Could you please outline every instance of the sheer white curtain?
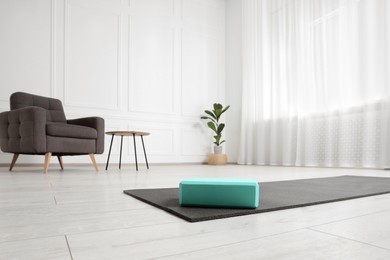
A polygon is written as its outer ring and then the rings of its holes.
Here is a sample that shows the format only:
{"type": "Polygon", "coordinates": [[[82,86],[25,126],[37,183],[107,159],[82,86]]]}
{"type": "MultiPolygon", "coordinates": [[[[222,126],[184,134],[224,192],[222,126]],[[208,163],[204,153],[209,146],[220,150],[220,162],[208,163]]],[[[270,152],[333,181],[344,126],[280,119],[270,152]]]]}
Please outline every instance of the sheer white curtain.
{"type": "Polygon", "coordinates": [[[243,0],[243,80],[242,119],[239,158],[238,163],[246,164],[313,166],[386,168],[390,166],[390,53],[390,0],[243,0]]]}

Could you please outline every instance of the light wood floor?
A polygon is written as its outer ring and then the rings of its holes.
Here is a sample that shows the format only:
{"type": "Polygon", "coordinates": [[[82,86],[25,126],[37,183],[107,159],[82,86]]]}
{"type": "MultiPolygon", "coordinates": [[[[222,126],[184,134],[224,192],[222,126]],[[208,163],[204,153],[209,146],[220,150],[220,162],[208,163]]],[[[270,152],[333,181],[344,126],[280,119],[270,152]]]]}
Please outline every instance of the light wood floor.
{"type": "Polygon", "coordinates": [[[124,189],[136,188],[177,187],[180,180],[189,177],[236,177],[255,178],[261,181],[269,181],[345,175],[390,176],[390,171],[376,170],[305,168],[248,166],[229,165],[225,166],[189,165],[151,165],[150,171],[144,170],[144,165],[140,166],[141,170],[137,173],[132,165],[123,166],[119,171],[113,163],[107,173],[102,168],[97,174],[91,166],[76,166],[68,165],[63,172],[53,163],[46,175],[42,173],[41,167],[15,167],[11,174],[5,167],[0,167],[0,259],[182,259],[390,259],[390,194],[321,205],[225,219],[195,223],[190,223],[123,194],[124,189]]]}

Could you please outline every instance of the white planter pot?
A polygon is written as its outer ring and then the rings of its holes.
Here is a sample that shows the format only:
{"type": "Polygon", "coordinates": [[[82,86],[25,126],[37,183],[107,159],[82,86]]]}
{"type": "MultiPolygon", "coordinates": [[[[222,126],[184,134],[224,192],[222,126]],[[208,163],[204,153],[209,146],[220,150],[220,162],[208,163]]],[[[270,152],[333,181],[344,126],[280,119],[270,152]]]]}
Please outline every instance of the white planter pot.
{"type": "Polygon", "coordinates": [[[223,147],[221,146],[214,146],[214,153],[217,154],[222,154],[223,147]]]}

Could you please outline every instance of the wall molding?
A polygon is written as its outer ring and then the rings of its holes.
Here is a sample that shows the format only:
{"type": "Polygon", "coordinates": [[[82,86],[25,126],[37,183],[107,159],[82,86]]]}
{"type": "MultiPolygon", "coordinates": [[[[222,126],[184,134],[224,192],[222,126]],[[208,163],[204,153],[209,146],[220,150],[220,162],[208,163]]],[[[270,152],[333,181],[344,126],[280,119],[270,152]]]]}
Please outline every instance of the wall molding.
{"type": "MultiPolygon", "coordinates": [[[[128,48],[128,101],[129,99],[127,110],[130,112],[148,113],[152,113],[166,115],[175,115],[175,100],[176,94],[175,81],[176,83],[175,76],[176,76],[175,71],[176,64],[175,49],[175,44],[176,28],[170,23],[162,25],[158,24],[158,21],[150,21],[146,22],[149,26],[153,25],[170,31],[170,38],[172,43],[171,50],[172,53],[170,66],[171,70],[171,80],[170,95],[172,99],[172,103],[170,104],[169,109],[165,110],[158,108],[145,109],[145,107],[140,107],[135,104],[135,100],[136,98],[135,93],[138,87],[135,81],[134,74],[135,76],[134,66],[135,68],[134,59],[134,55],[135,51],[134,46],[135,45],[133,39],[135,38],[133,24],[135,24],[135,20],[134,15],[128,15],[128,33],[129,37],[128,48]]],[[[172,15],[171,19],[173,20],[173,7],[172,8],[172,15]]],[[[173,5],[174,1],[171,1],[172,5],[173,5]]]]}
{"type": "Polygon", "coordinates": [[[51,97],[56,97],[56,88],[57,90],[56,81],[56,77],[57,79],[56,72],[56,63],[57,59],[56,38],[56,0],[51,0],[51,38],[50,43],[51,47],[50,54],[51,58],[50,65],[50,84],[51,86],[50,91],[51,97]]]}
{"type": "Polygon", "coordinates": [[[206,156],[209,151],[211,147],[212,142],[208,142],[208,140],[204,138],[204,133],[199,129],[189,129],[184,128],[180,129],[180,155],[183,156],[206,156]],[[184,147],[184,144],[188,144],[190,142],[186,142],[183,140],[185,132],[186,133],[193,134],[195,137],[194,139],[198,140],[195,145],[196,147],[192,147],[191,146],[192,150],[186,148],[190,146],[184,147]],[[206,146],[206,142],[210,144],[206,146]],[[201,139],[200,140],[196,137],[200,137],[201,139]],[[195,153],[195,150],[199,150],[197,151],[195,153]]]}
{"type": "MultiPolygon", "coordinates": [[[[65,106],[77,108],[82,108],[103,109],[113,111],[120,111],[121,109],[122,79],[122,64],[123,66],[122,58],[123,54],[122,45],[122,28],[123,18],[122,14],[110,14],[116,15],[117,19],[117,59],[117,79],[116,92],[117,90],[116,105],[113,107],[105,107],[97,105],[84,105],[75,103],[70,101],[68,89],[70,88],[68,83],[69,79],[68,67],[69,69],[69,58],[70,50],[69,52],[70,38],[70,0],[65,0],[64,33],[64,79],[63,86],[64,84],[63,92],[64,98],[63,102],[65,106]]],[[[86,7],[85,5],[79,5],[82,7],[86,7]]],[[[95,11],[98,9],[90,8],[95,11]]],[[[99,9],[99,13],[103,11],[99,9]]]]}
{"type": "MultiPolygon", "coordinates": [[[[99,116],[105,119],[106,125],[105,131],[124,130],[144,130],[152,134],[144,139],[149,163],[199,163],[206,159],[210,136],[199,118],[204,105],[224,88],[223,65],[224,51],[220,41],[224,40],[224,25],[225,1],[221,0],[150,0],[46,0],[31,4],[37,12],[32,17],[43,17],[38,21],[46,25],[39,30],[38,44],[43,43],[43,48],[38,50],[44,54],[44,62],[36,68],[37,73],[44,69],[45,85],[39,85],[40,78],[36,77],[37,92],[62,100],[67,118],[76,118],[99,116]],[[210,75],[204,70],[208,68],[190,64],[196,58],[198,63],[210,61],[210,75]],[[146,82],[144,78],[156,74],[156,78],[146,82]],[[199,34],[198,38],[187,34],[190,33],[199,34]],[[87,78],[88,73],[97,77],[87,78]],[[93,92],[88,97],[84,97],[88,92],[93,92]],[[199,37],[205,37],[212,40],[204,40],[199,37]],[[99,65],[98,61],[107,61],[99,65]],[[135,73],[139,73],[135,79],[135,73]]],[[[6,79],[10,86],[0,91],[0,111],[9,111],[9,92],[13,90],[11,86],[18,83],[16,78],[14,83],[13,76],[6,79]]],[[[133,143],[131,138],[124,138],[122,158],[123,165],[134,162],[133,143]]],[[[120,137],[115,137],[111,153],[110,167],[116,167],[119,159],[120,137]]],[[[111,136],[105,135],[105,153],[96,157],[99,163],[105,165],[107,159],[111,136]]],[[[138,137],[137,149],[140,163],[144,163],[142,145],[138,137]]],[[[21,159],[21,163],[41,162],[42,158],[27,157],[21,159]]],[[[9,1],[10,10],[21,7],[20,1],[9,1]]],[[[68,157],[69,163],[85,162],[77,157],[68,157]]],[[[3,155],[0,159],[0,163],[8,163],[9,156],[3,155]]],[[[28,64],[35,64],[36,56],[32,55],[28,64]]],[[[28,49],[33,46],[28,42],[20,47],[28,49]]],[[[28,21],[21,21],[18,26],[28,25],[28,21]]],[[[30,35],[26,28],[22,33],[30,35]]],[[[22,34],[17,40],[24,40],[22,34]]],[[[27,77],[29,72],[27,67],[25,71],[27,77]]]]}
{"type": "MultiPolygon", "coordinates": [[[[133,127],[135,126],[129,124],[127,127],[128,131],[145,131],[150,133],[150,135],[144,138],[147,155],[160,156],[172,156],[176,154],[175,151],[175,129],[172,127],[159,127],[152,124],[138,124],[135,122],[133,123],[137,125],[137,127],[133,127]],[[147,139],[153,138],[153,134],[156,134],[156,131],[165,131],[169,132],[172,140],[171,141],[170,145],[171,149],[164,152],[158,151],[157,152],[150,149],[150,145],[147,144],[147,139]]],[[[133,149],[132,145],[133,141],[131,137],[131,143],[129,146],[129,155],[134,155],[133,149]]],[[[136,137],[137,143],[137,155],[140,155],[138,147],[139,149],[138,143],[142,141],[139,140],[141,139],[136,137]]],[[[142,153],[143,155],[143,151],[142,149],[142,153]]]]}

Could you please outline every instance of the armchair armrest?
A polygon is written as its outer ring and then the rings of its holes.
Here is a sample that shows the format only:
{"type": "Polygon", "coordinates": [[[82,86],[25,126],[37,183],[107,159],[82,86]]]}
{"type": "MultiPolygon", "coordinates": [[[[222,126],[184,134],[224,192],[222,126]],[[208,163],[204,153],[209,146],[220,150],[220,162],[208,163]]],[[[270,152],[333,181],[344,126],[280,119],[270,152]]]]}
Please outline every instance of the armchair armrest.
{"type": "Polygon", "coordinates": [[[104,119],[100,117],[85,117],[87,118],[83,118],[67,120],[67,123],[70,124],[79,125],[89,127],[96,129],[97,133],[96,145],[96,149],[95,153],[98,154],[102,154],[104,151],[104,134],[105,128],[104,123],[104,119]]]}
{"type": "Polygon", "coordinates": [[[46,109],[31,106],[0,113],[0,147],[3,152],[20,153],[25,153],[38,154],[46,152],[46,109]]]}

